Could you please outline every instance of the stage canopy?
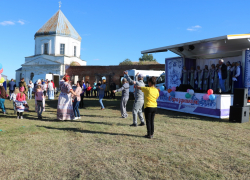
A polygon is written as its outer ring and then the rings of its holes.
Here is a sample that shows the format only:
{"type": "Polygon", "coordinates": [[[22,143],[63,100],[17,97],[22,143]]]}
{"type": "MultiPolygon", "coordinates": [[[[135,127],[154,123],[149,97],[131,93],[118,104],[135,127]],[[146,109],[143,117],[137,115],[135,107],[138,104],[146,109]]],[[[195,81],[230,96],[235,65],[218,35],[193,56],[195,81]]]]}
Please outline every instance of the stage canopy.
{"type": "Polygon", "coordinates": [[[212,59],[229,57],[233,57],[242,55],[242,50],[249,48],[250,48],[250,34],[239,34],[235,35],[227,35],[219,37],[201,40],[174,45],[168,46],[152,49],[141,51],[142,54],[148,53],[165,52],[169,50],[177,54],[182,57],[186,58],[197,59],[212,59]]]}

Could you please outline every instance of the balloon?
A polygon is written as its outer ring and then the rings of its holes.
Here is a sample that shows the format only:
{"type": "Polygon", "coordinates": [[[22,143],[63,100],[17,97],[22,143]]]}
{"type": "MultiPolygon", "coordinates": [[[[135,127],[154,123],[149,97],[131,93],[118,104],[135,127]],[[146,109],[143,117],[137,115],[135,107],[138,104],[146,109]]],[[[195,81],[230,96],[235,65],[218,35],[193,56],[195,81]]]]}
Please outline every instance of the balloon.
{"type": "Polygon", "coordinates": [[[162,85],[160,88],[160,91],[164,91],[165,89],[164,85],[163,87],[162,85]]]}
{"type": "Polygon", "coordinates": [[[0,69],[2,69],[2,64],[0,62],[0,69]]]}
{"type": "Polygon", "coordinates": [[[191,89],[187,89],[187,93],[189,93],[189,90],[191,89]]]}
{"type": "Polygon", "coordinates": [[[215,100],[215,96],[216,95],[212,94],[210,95],[209,96],[210,101],[211,100],[215,100]]]}
{"type": "Polygon", "coordinates": [[[2,83],[6,80],[2,77],[1,76],[0,83],[2,83]]]}
{"type": "Polygon", "coordinates": [[[3,68],[1,69],[0,70],[0,75],[3,71],[3,68]]]}
{"type": "Polygon", "coordinates": [[[170,92],[170,96],[175,97],[175,93],[176,92],[172,91],[170,92]]]}
{"type": "Polygon", "coordinates": [[[203,97],[204,100],[209,100],[209,95],[207,94],[206,93],[203,97]]]}
{"type": "Polygon", "coordinates": [[[1,73],[0,75],[0,80],[1,78],[1,73]]]}
{"type": "Polygon", "coordinates": [[[189,93],[186,93],[185,96],[188,100],[191,96],[189,93]]]}
{"type": "Polygon", "coordinates": [[[176,87],[173,86],[171,89],[172,91],[176,91],[176,87]]]}
{"type": "Polygon", "coordinates": [[[168,89],[168,93],[172,92],[172,90],[170,89],[168,89]]]}
{"type": "Polygon", "coordinates": [[[160,96],[163,96],[164,95],[163,91],[161,91],[159,92],[160,96]]]}
{"type": "Polygon", "coordinates": [[[188,93],[192,96],[194,94],[194,90],[191,89],[191,91],[190,89],[188,93]]]}
{"type": "Polygon", "coordinates": [[[213,90],[211,89],[210,88],[207,92],[208,96],[209,95],[213,94],[213,90]]]}

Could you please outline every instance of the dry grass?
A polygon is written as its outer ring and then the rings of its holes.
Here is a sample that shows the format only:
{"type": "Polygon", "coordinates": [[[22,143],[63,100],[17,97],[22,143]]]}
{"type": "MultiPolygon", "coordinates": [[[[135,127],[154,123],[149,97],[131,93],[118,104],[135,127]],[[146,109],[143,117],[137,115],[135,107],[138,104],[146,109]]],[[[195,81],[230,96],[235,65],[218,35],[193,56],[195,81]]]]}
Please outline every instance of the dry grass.
{"type": "Polygon", "coordinates": [[[18,121],[12,111],[12,102],[7,101],[6,105],[8,112],[7,116],[0,115],[0,137],[0,179],[250,179],[250,123],[240,124],[229,123],[225,120],[221,120],[185,114],[163,110],[159,110],[155,120],[155,138],[151,140],[143,138],[146,133],[146,127],[128,127],[132,122],[131,108],[133,102],[129,101],[128,105],[129,117],[125,119],[120,119],[119,100],[104,100],[106,111],[101,111],[97,99],[86,99],[85,104],[87,109],[81,109],[82,120],[61,122],[55,121],[57,101],[46,101],[46,109],[43,120],[38,120],[34,111],[34,100],[28,101],[32,112],[24,114],[25,119],[18,121]]]}

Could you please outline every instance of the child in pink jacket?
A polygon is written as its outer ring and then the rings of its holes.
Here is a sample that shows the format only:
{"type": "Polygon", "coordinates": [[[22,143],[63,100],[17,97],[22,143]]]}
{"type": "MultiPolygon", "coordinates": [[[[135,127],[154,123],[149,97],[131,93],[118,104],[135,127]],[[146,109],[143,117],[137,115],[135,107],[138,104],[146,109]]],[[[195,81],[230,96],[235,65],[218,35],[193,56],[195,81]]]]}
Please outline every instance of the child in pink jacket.
{"type": "Polygon", "coordinates": [[[17,94],[15,103],[16,107],[17,115],[17,119],[23,119],[23,113],[25,108],[25,104],[27,104],[26,99],[26,95],[24,93],[24,87],[20,87],[19,89],[20,93],[17,94]]]}

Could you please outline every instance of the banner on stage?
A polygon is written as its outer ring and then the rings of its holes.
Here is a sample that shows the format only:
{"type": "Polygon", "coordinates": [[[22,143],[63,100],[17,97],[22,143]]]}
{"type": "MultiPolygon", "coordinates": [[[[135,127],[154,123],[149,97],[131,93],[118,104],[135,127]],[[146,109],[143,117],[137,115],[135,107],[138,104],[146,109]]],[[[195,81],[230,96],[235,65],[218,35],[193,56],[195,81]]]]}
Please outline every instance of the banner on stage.
{"type": "Polygon", "coordinates": [[[169,89],[174,86],[174,87],[178,87],[181,83],[181,80],[180,80],[182,72],[183,62],[183,58],[181,58],[177,57],[179,58],[175,58],[167,59],[165,60],[165,64],[166,80],[165,85],[167,89],[169,89]]]}
{"type": "Polygon", "coordinates": [[[232,103],[232,96],[230,95],[225,95],[223,96],[219,95],[215,95],[215,100],[204,100],[203,97],[206,94],[200,93],[195,93],[191,98],[187,99],[185,96],[186,92],[175,92],[175,97],[170,96],[170,92],[164,91],[164,93],[160,95],[157,101],[159,109],[160,108],[172,110],[189,113],[194,114],[207,116],[221,118],[225,118],[229,116],[229,112],[230,106],[232,103]]]}
{"type": "MultiPolygon", "coordinates": [[[[216,103],[217,95],[215,95],[215,100],[204,100],[203,98],[204,94],[200,93],[197,93],[193,95],[190,99],[187,99],[185,96],[186,93],[184,92],[176,92],[175,95],[176,93],[175,97],[170,96],[170,95],[171,94],[166,91],[164,91],[164,95],[160,96],[159,95],[158,102],[167,102],[172,103],[179,105],[179,109],[180,108],[184,109],[183,108],[191,106],[202,107],[216,109],[216,103]]],[[[176,105],[174,106],[177,107],[176,105]]]]}
{"type": "Polygon", "coordinates": [[[245,71],[244,78],[245,76],[244,81],[244,87],[247,88],[248,88],[248,95],[250,95],[250,50],[246,50],[245,53],[245,71]]]}

